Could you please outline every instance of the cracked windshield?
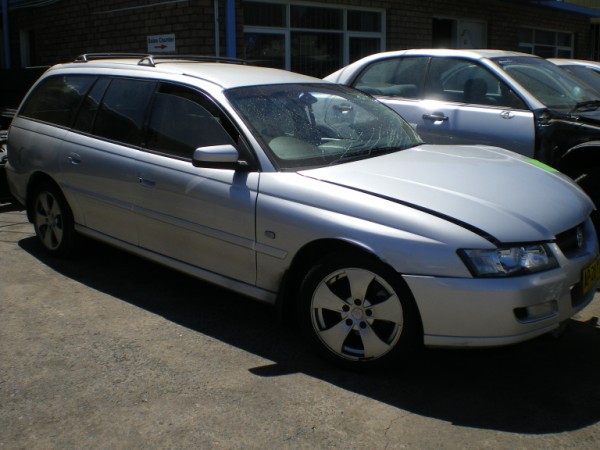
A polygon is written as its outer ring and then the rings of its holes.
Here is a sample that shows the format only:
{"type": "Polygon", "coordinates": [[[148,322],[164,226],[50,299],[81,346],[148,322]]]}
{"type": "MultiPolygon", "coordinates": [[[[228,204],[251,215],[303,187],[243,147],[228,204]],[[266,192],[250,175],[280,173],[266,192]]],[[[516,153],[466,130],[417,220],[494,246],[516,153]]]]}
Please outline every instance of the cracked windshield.
{"type": "Polygon", "coordinates": [[[309,85],[281,85],[233,89],[227,93],[228,98],[241,115],[281,170],[297,170],[301,168],[325,166],[401,150],[420,144],[421,140],[403,119],[385,106],[363,93],[337,86],[309,85]]]}

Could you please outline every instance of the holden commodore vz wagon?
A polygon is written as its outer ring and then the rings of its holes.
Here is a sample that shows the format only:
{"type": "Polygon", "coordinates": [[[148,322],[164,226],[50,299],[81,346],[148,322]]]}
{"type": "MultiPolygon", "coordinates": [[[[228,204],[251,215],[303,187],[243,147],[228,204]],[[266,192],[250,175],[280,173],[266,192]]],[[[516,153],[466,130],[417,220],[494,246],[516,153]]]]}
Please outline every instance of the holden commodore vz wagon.
{"type": "Polygon", "coordinates": [[[497,147],[426,145],[398,114],[362,91],[290,72],[191,57],[139,55],[83,55],[74,62],[51,67],[33,87],[18,110],[8,135],[8,180],[13,196],[24,205],[40,244],[51,254],[67,257],[77,245],[79,235],[90,237],[275,306],[296,320],[310,345],[335,363],[352,368],[370,368],[401,362],[407,351],[418,346],[494,346],[521,342],[555,329],[593,299],[600,275],[597,238],[590,217],[594,204],[571,179],[533,159],[497,147]]]}

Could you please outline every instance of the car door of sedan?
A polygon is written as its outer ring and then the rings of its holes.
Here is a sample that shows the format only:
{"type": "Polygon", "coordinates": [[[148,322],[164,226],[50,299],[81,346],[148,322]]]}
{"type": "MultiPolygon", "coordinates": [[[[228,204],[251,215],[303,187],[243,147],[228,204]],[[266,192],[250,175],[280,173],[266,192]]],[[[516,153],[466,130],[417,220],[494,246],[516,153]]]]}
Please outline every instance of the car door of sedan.
{"type": "Polygon", "coordinates": [[[233,138],[222,124],[224,117],[204,96],[186,87],[163,83],[154,97],[146,146],[148,150],[141,152],[137,166],[137,185],[135,197],[135,211],[140,246],[155,253],[222,275],[251,284],[255,284],[255,208],[258,185],[258,173],[194,167],[191,160],[194,148],[222,144],[234,144],[233,138]]]}
{"type": "Polygon", "coordinates": [[[370,93],[404,117],[427,143],[438,144],[482,144],[503,147],[533,157],[535,141],[535,126],[533,114],[520,99],[502,80],[474,61],[458,58],[415,56],[389,59],[372,64],[354,82],[355,87],[370,93]]]}

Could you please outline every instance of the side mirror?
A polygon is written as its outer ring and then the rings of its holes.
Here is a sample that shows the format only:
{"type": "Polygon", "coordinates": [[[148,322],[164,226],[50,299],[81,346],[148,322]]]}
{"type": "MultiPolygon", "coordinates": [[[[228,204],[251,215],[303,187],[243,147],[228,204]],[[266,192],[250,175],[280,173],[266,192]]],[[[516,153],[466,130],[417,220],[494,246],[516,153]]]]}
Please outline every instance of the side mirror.
{"type": "Polygon", "coordinates": [[[243,168],[247,165],[244,161],[239,161],[239,151],[232,145],[227,144],[223,145],[219,145],[200,147],[194,150],[192,162],[195,167],[214,168],[237,170],[243,168]]]}

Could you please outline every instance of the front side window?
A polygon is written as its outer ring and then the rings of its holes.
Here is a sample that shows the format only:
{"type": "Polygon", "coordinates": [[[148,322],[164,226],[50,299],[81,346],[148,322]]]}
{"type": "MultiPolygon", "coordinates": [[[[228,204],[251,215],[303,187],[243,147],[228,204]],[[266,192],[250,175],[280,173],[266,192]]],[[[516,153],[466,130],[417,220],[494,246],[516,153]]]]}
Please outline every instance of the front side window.
{"type": "Polygon", "coordinates": [[[155,87],[155,82],[151,81],[131,79],[121,79],[117,78],[112,80],[104,97],[97,114],[94,125],[94,134],[108,139],[131,145],[140,146],[142,142],[142,130],[145,112],[152,93],[155,87]]]}
{"type": "Polygon", "coordinates": [[[95,76],[77,75],[68,75],[64,76],[58,76],[48,77],[39,84],[31,95],[18,115],[66,127],[71,126],[83,99],[89,89],[95,80],[95,76]]]}
{"type": "Polygon", "coordinates": [[[432,59],[428,73],[426,98],[444,101],[477,105],[495,106],[519,109],[526,109],[525,105],[513,91],[501,80],[487,69],[473,61],[459,58],[446,58],[438,57],[432,59]]]}
{"type": "Polygon", "coordinates": [[[226,129],[228,122],[217,107],[196,91],[180,86],[163,82],[155,95],[152,106],[148,129],[147,148],[156,151],[170,155],[188,159],[192,158],[194,150],[199,147],[227,144],[234,145],[234,141],[230,133],[226,129]]]}
{"type": "Polygon", "coordinates": [[[254,133],[274,162],[282,170],[297,170],[301,168],[322,166],[342,163],[353,160],[401,150],[420,144],[421,140],[401,117],[373,98],[356,90],[334,85],[293,85],[262,86],[232,89],[226,92],[227,97],[254,133]]]}
{"type": "Polygon", "coordinates": [[[508,56],[493,59],[503,70],[520,84],[531,94],[547,107],[565,113],[573,112],[581,105],[585,106],[589,102],[597,101],[597,95],[586,85],[580,82],[568,73],[550,62],[540,58],[525,56],[508,56]]]}

